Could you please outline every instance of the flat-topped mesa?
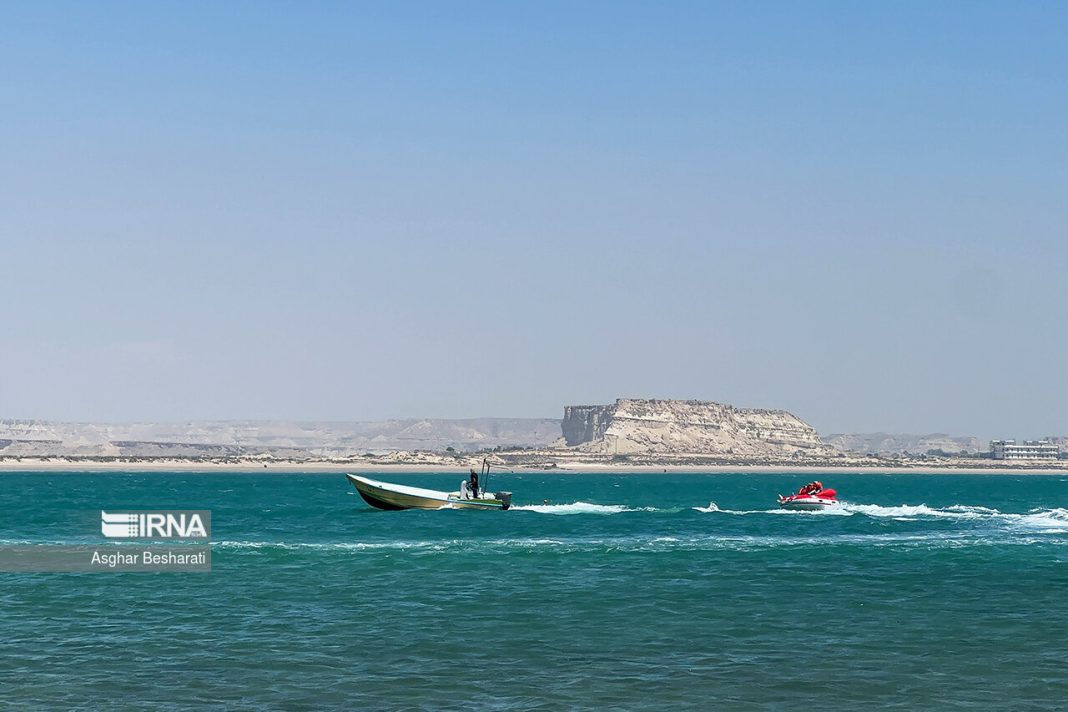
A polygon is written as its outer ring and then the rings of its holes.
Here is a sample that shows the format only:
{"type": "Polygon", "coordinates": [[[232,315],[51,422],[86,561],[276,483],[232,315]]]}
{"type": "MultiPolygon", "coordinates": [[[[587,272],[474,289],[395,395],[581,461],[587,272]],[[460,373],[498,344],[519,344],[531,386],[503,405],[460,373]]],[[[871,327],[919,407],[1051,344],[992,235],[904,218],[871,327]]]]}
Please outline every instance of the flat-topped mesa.
{"type": "Polygon", "coordinates": [[[605,454],[694,454],[781,458],[786,457],[834,455],[834,450],[823,442],[814,428],[785,410],[745,409],[715,402],[688,400],[618,399],[614,405],[565,407],[562,431],[566,444],[584,451],[605,454]]]}

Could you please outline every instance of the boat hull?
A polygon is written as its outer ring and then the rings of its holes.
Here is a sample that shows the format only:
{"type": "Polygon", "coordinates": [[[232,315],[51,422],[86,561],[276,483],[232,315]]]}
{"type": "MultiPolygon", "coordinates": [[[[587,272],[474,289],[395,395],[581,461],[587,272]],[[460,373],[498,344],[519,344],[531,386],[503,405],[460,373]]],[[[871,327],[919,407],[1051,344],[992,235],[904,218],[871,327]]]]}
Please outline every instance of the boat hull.
{"type": "Polygon", "coordinates": [[[426,509],[478,509],[503,510],[508,508],[504,501],[491,498],[479,498],[465,499],[456,494],[386,483],[355,475],[347,475],[347,478],[353,485],[365,502],[377,508],[387,510],[426,509]]]}
{"type": "Polygon", "coordinates": [[[797,497],[785,498],[779,502],[780,508],[795,511],[821,511],[838,505],[838,501],[835,499],[815,497],[797,497]]]}

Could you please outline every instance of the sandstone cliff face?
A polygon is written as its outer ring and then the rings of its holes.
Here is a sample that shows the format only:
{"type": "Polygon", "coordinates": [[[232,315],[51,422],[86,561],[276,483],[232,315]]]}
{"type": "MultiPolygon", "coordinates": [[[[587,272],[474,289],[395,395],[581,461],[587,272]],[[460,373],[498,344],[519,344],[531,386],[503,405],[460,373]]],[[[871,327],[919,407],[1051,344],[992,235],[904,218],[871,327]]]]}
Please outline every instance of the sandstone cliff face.
{"type": "Polygon", "coordinates": [[[572,406],[565,409],[562,431],[567,444],[587,452],[614,455],[646,453],[701,454],[766,457],[831,456],[835,451],[822,442],[814,428],[784,410],[744,409],[714,402],[642,399],[618,399],[614,405],[598,406],[572,406]]]}
{"type": "Polygon", "coordinates": [[[574,446],[602,438],[609,423],[613,406],[566,406],[564,412],[564,418],[561,425],[564,439],[567,446],[574,446]]]}

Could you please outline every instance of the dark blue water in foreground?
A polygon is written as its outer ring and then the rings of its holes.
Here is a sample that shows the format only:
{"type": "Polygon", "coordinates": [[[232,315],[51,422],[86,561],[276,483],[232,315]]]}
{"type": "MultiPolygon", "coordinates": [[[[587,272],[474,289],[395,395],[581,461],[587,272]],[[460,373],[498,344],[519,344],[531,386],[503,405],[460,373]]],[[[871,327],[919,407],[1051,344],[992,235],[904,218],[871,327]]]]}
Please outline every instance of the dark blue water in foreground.
{"type": "MultiPolygon", "coordinates": [[[[812,475],[499,475],[492,487],[511,489],[518,503],[553,502],[502,512],[383,512],[368,508],[339,474],[0,474],[0,541],[99,543],[100,509],[205,508],[213,510],[214,570],[208,574],[0,574],[0,707],[16,708],[441,709],[670,709],[784,710],[825,709],[1054,710],[1068,706],[1068,477],[827,475],[821,478],[850,503],[837,513],[783,513],[773,509],[774,495],[803,485],[812,475]]],[[[458,475],[395,475],[381,478],[445,490],[458,484],[458,475]]]]}

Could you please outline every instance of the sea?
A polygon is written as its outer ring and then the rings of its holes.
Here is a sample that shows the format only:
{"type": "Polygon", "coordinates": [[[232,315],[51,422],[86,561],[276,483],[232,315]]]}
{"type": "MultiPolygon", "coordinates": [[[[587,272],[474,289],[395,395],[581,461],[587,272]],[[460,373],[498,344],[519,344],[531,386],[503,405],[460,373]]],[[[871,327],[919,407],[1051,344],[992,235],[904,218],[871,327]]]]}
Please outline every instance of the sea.
{"type": "MultiPolygon", "coordinates": [[[[1059,475],[503,473],[491,475],[489,488],[514,492],[511,511],[379,511],[366,505],[341,474],[38,472],[0,474],[0,547],[100,544],[100,510],[174,508],[211,510],[212,570],[207,573],[0,573],[0,709],[475,710],[1068,710],[1068,476],[1059,475]],[[822,513],[785,512],[777,509],[775,495],[794,491],[815,476],[838,491],[842,506],[822,513]]],[[[436,489],[456,489],[463,473],[377,475],[380,479],[436,489]]]]}

